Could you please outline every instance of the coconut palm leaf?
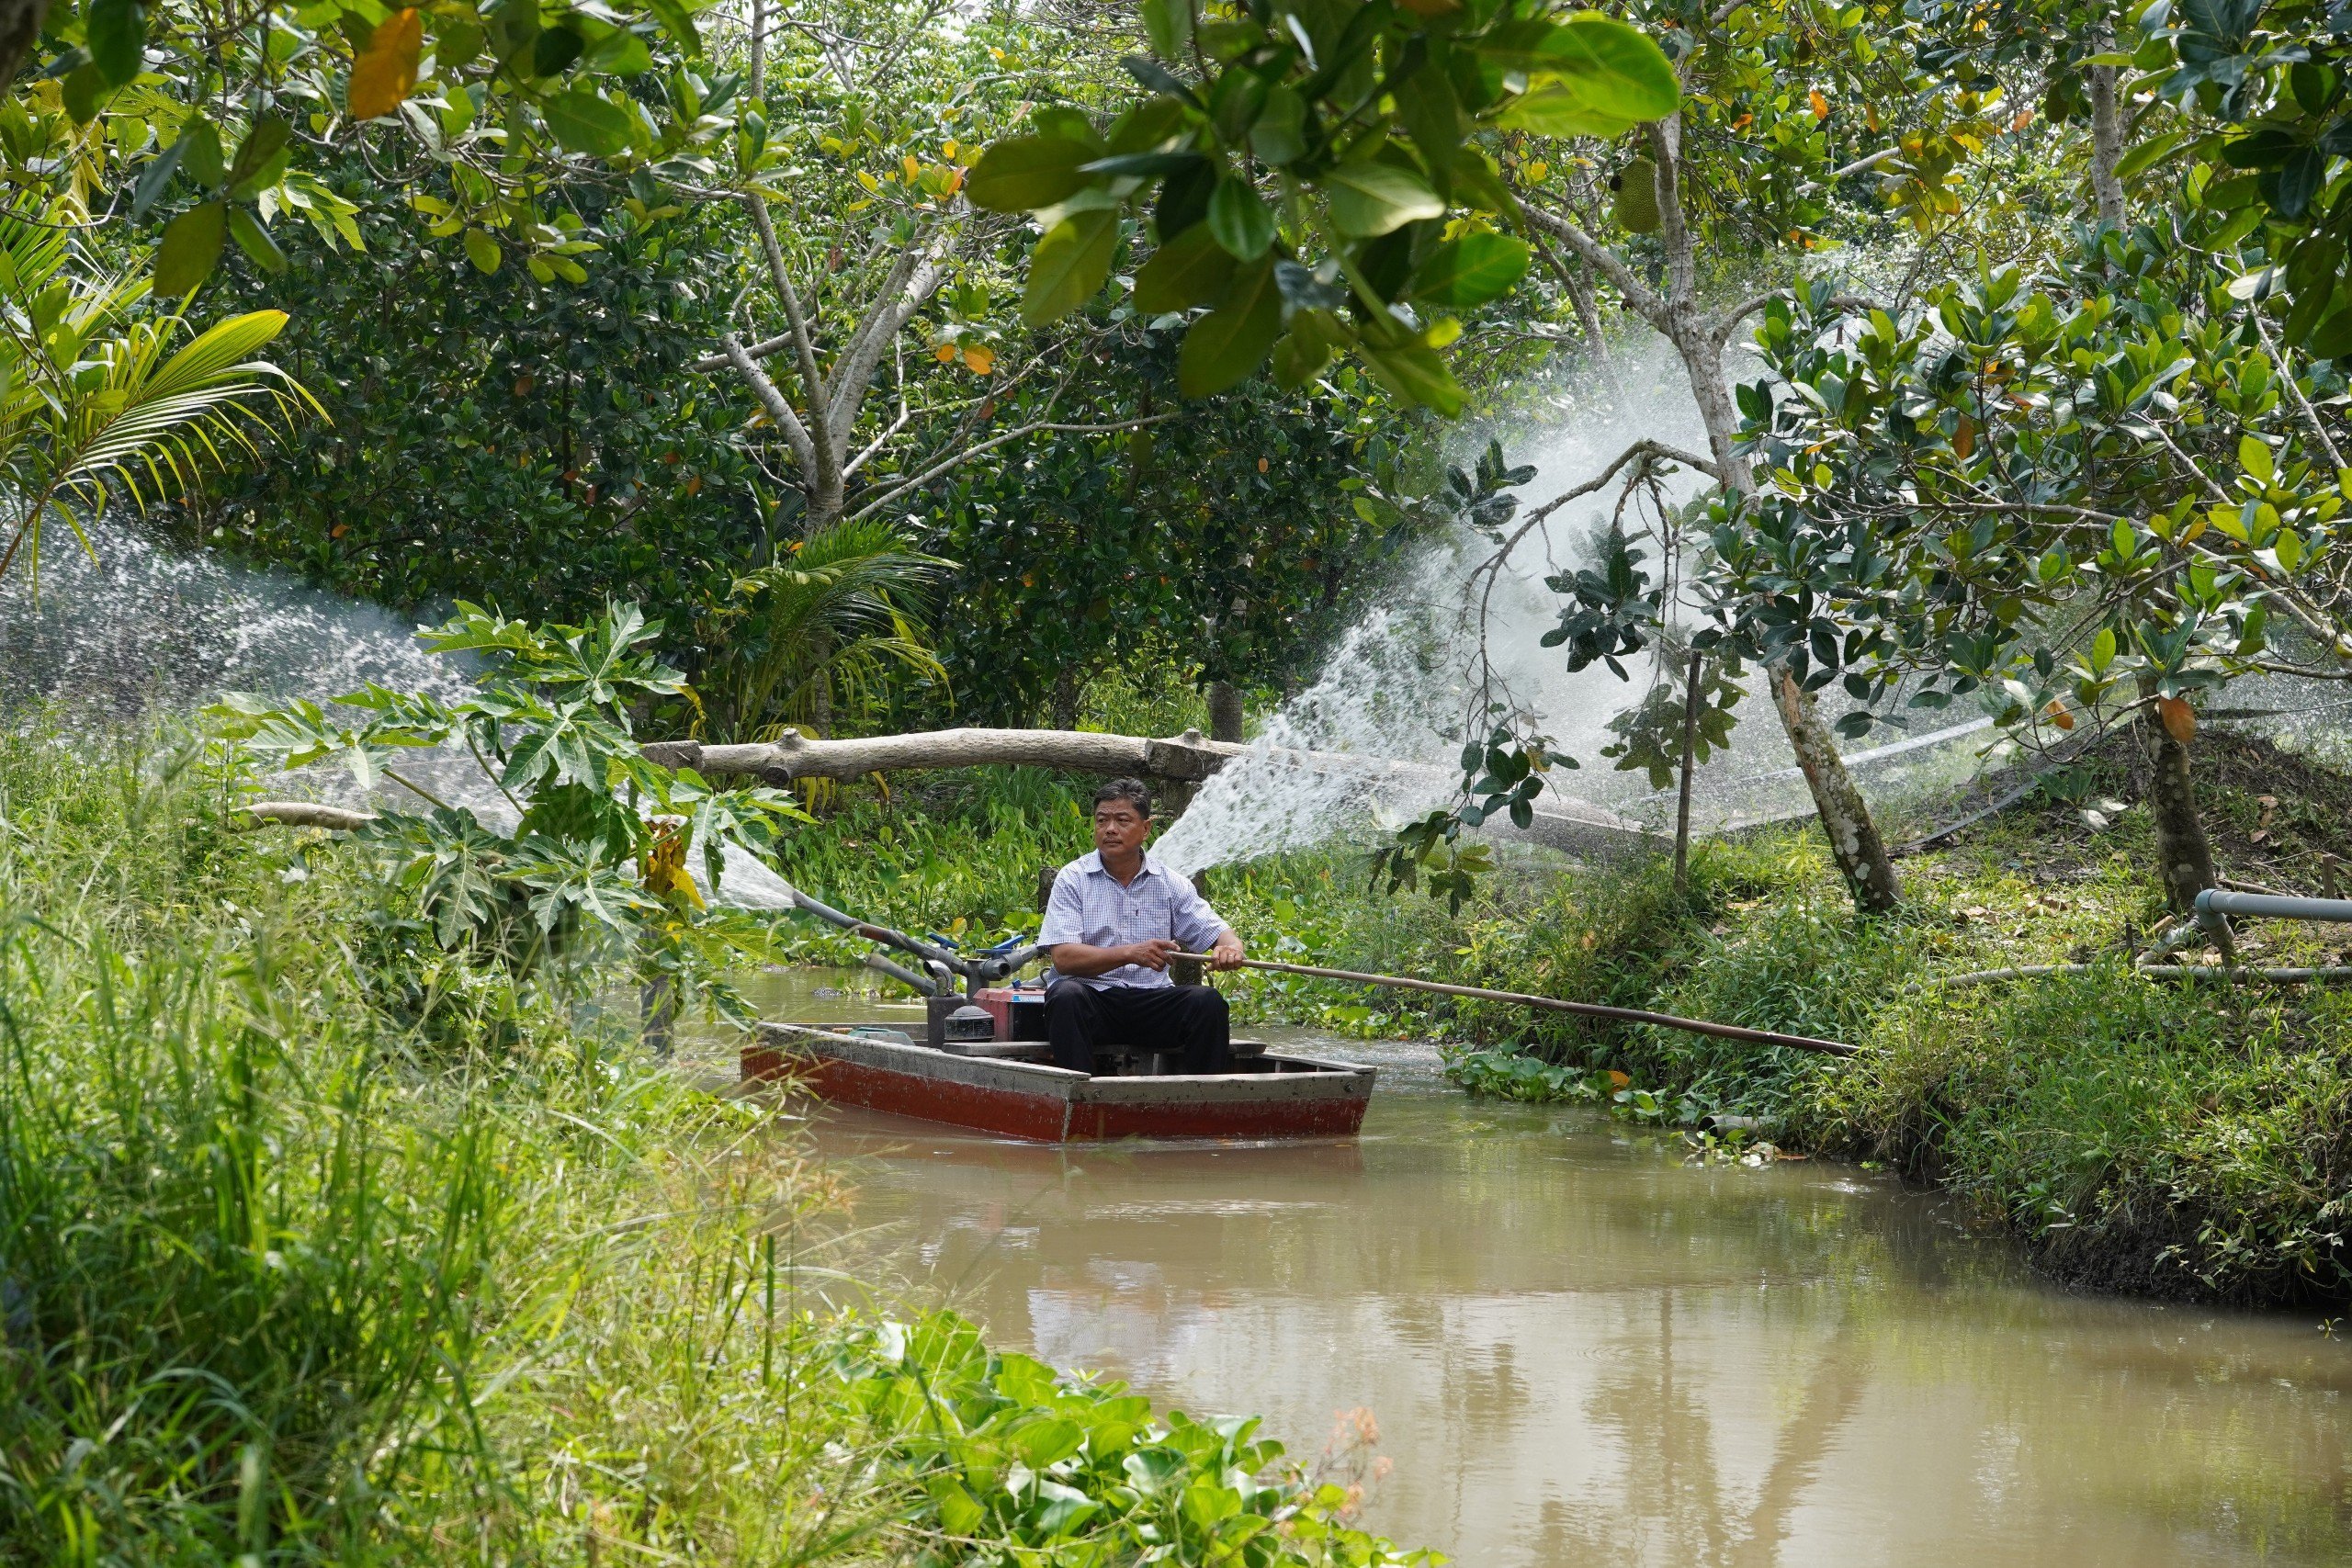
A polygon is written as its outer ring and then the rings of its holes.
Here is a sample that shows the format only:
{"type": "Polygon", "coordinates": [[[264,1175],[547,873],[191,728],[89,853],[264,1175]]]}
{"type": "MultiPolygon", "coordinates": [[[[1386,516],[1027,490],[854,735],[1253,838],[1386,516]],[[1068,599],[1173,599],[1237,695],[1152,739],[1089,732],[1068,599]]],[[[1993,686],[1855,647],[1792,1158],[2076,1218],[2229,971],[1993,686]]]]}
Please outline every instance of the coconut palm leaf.
{"type": "Polygon", "coordinates": [[[0,482],[6,511],[0,514],[0,576],[19,558],[37,580],[43,525],[60,521],[90,550],[88,529],[116,495],[143,508],[187,490],[204,476],[259,452],[259,438],[277,422],[323,411],[301,385],[257,355],[284,329],[284,312],[257,311],[217,323],[174,351],[188,325],[180,314],[133,315],[148,291],[144,277],[102,274],[82,264],[61,208],[0,211],[0,482]]]}
{"type": "Polygon", "coordinates": [[[945,672],[928,645],[927,619],[935,593],[953,563],[920,551],[898,525],[886,519],[838,522],[814,531],[770,564],[743,577],[733,586],[721,685],[734,728],[750,733],[772,733],[782,727],[871,708],[881,699],[893,669],[944,682],[945,672]]]}

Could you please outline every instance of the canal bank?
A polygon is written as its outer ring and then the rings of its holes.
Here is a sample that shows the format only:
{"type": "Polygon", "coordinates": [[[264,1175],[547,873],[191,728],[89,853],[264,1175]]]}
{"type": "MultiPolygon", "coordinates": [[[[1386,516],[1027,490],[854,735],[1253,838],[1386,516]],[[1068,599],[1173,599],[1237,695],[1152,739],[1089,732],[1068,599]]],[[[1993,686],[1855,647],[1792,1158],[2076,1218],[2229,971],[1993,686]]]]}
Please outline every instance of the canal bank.
{"type": "MultiPolygon", "coordinates": [[[[1824,1563],[2217,1564],[2339,1562],[2352,1542],[2344,1500],[2352,1351],[2303,1315],[2233,1313],[2067,1294],[2035,1278],[2007,1244],[1970,1235],[1951,1200],[1826,1160],[1695,1166],[1679,1134],[1629,1127],[1588,1110],[1474,1099],[1446,1086],[1429,1046],[1320,1040],[1316,1050],[1374,1062],[1383,1077],[1360,1140],[1294,1146],[1129,1145],[1063,1151],[974,1137],[865,1113],[819,1111],[807,1126],[817,1156],[848,1186],[857,1269],[879,1269],[975,1317],[995,1344],[1128,1381],[1158,1402],[1196,1413],[1250,1411],[1298,1455],[1343,1437],[1334,1473],[1369,1483],[1365,1523],[1477,1564],[1824,1563]]],[[[847,998],[809,997],[808,976],[780,977],[762,1004],[801,1018],[890,1015],[847,998]]]]}

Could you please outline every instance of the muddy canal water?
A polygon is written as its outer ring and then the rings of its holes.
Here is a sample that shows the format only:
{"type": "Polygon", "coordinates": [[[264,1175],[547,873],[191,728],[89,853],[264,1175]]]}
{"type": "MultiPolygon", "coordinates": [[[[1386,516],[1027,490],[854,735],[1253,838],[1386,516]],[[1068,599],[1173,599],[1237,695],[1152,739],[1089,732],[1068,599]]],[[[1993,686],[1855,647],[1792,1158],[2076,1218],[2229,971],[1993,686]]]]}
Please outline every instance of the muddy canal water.
{"type": "MultiPolygon", "coordinates": [[[[2251,1315],[2072,1296],[2038,1283],[2003,1246],[1963,1235],[1944,1201],[1834,1163],[1703,1169],[1686,1163],[1679,1136],[1631,1130],[1596,1115],[1475,1100],[1444,1087],[1429,1047],[1315,1041],[1316,1052],[1376,1063],[1383,1074],[1360,1139],[1284,1146],[1028,1146],[855,1111],[822,1111],[810,1123],[820,1156],[854,1183],[859,1244],[899,1279],[977,1317],[998,1345],[1123,1378],[1156,1399],[1194,1413],[1251,1412],[1304,1458],[1375,1427],[1388,1472],[1369,1488],[1367,1523],[1475,1568],[2003,1563],[2006,1567],[2341,1562],[2352,1557],[2352,1347],[2302,1315],[2251,1315]]],[[[907,1019],[905,1010],[814,998],[801,975],[766,977],[770,1017],[907,1019]]]]}

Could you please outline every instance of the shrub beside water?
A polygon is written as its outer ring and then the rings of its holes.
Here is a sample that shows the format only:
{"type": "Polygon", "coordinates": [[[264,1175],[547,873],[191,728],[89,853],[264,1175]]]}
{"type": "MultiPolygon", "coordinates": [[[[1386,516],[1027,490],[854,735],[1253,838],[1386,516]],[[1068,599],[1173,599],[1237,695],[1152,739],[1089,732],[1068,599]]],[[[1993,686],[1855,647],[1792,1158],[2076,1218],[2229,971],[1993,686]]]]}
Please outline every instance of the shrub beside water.
{"type": "MultiPolygon", "coordinates": [[[[2352,1302],[2352,1259],[2344,1240],[2352,1208],[2352,998],[2342,988],[2146,980],[2127,961],[2165,922],[2143,807],[2096,831],[2067,799],[2042,799],[1966,831],[1949,847],[1905,861],[1905,909],[1874,921],[1857,918],[1812,829],[1795,827],[1696,848],[1688,896],[1676,897],[1664,861],[1500,877],[1455,921],[1400,918],[1362,899],[1320,909],[1316,935],[1321,961],[1623,1005],[1857,1043],[1865,1053],[1850,1060],[1468,1002],[1392,998],[1383,1025],[1446,1041],[1453,1077],[1466,1088],[1521,1099],[1597,1101],[1625,1116],[1687,1125],[1731,1115],[1780,1144],[1889,1166],[1952,1189],[1984,1219],[2020,1235],[2040,1265],[2070,1282],[2176,1297],[2247,1303],[2352,1302]],[[2087,964],[2086,973],[1953,988],[1935,981],[1968,971],[2051,962],[2087,964]]],[[[2267,886],[2319,892],[2320,852],[2352,852],[2352,781],[2261,744],[2216,736],[2202,743],[2207,815],[2225,867],[2267,886]]],[[[2256,965],[2342,963],[2340,929],[2269,922],[2243,932],[2241,954],[2256,965]]],[[[1337,997],[1329,989],[1255,992],[1261,1007],[1328,1024],[1337,997]]],[[[2099,795],[2134,794],[2128,759],[2109,754],[2080,784],[2099,795]]]]}

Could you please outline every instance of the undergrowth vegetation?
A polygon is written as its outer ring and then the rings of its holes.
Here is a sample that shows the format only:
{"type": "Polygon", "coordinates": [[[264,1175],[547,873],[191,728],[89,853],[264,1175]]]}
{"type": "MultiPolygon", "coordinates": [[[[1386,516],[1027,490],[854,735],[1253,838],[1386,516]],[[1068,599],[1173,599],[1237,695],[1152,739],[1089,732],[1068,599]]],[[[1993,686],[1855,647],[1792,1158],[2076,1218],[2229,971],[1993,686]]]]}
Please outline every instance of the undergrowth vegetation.
{"type": "Polygon", "coordinates": [[[827,1258],[835,1195],[761,1105],[701,1094],[656,1065],[593,1000],[446,951],[355,854],[315,835],[232,833],[244,768],[164,736],[70,739],[33,723],[0,737],[0,1309],[11,1398],[0,1411],[0,1555],[13,1562],[1110,1562],[1159,1541],[1250,1564],[1387,1562],[1400,1555],[1337,1517],[1343,1505],[1237,1423],[1204,1427],[981,1345],[970,1326],[942,1315],[893,1324],[827,1258]]]}

